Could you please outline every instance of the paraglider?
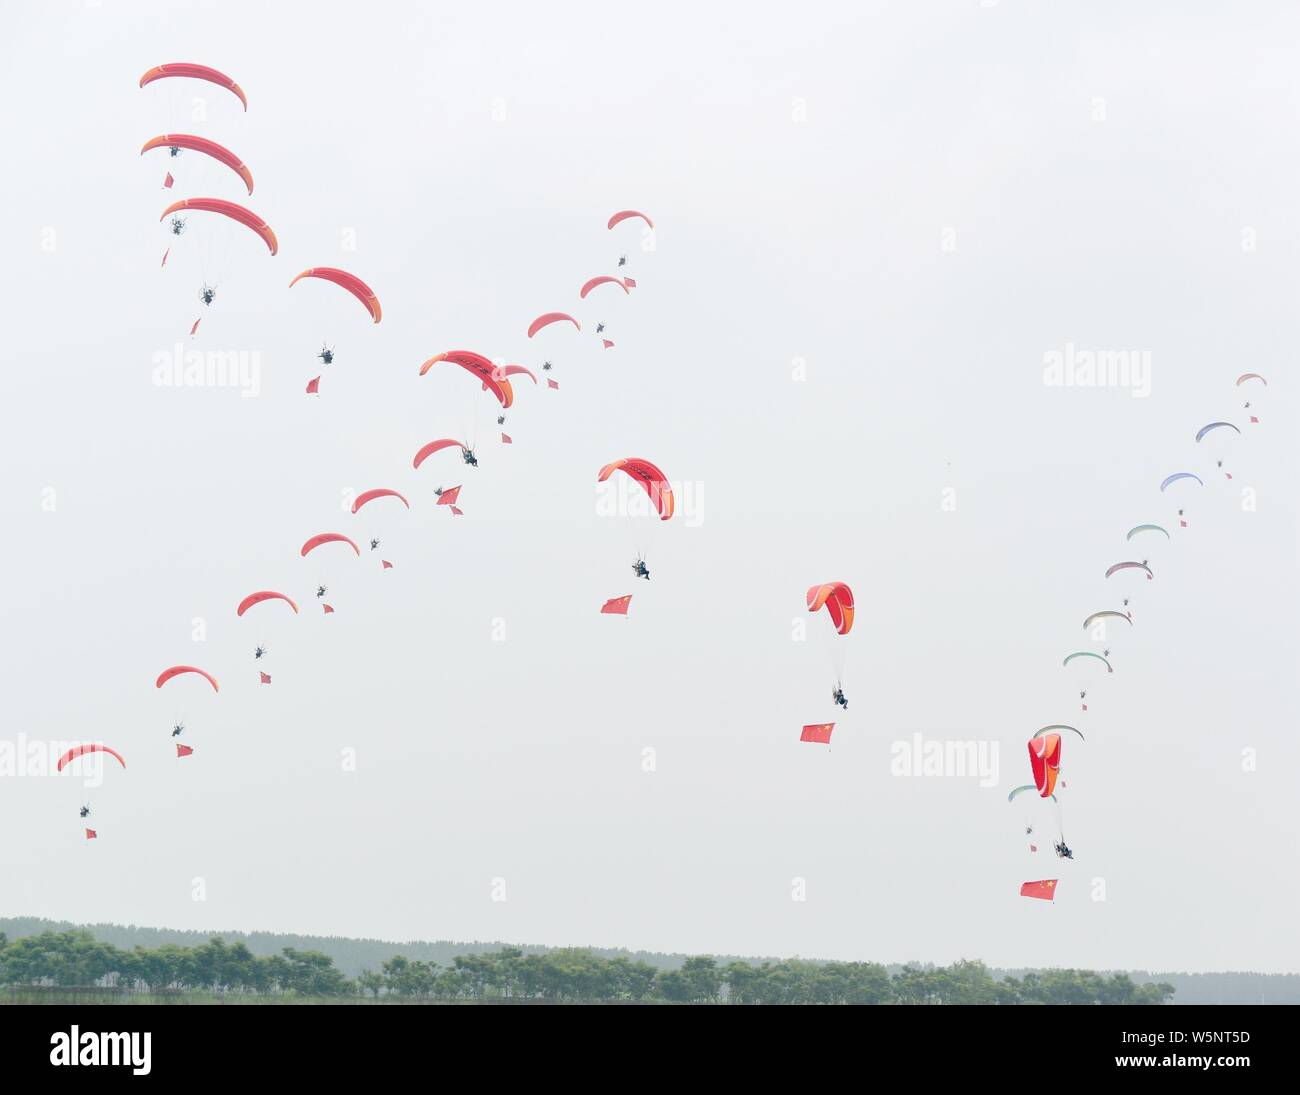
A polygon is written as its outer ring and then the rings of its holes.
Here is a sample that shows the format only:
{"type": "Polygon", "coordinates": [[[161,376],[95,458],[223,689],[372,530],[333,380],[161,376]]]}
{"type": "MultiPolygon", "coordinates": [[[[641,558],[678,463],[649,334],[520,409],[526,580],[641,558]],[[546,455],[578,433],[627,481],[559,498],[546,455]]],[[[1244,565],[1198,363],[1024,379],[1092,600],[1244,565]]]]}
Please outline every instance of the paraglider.
{"type": "Polygon", "coordinates": [[[316,598],[322,598],[326,595],[327,591],[327,587],[323,585],[319,585],[316,592],[316,598]]]}
{"type": "Polygon", "coordinates": [[[1163,534],[1167,540],[1171,538],[1167,530],[1160,526],[1153,524],[1141,524],[1129,530],[1126,536],[1126,540],[1131,540],[1136,535],[1145,532],[1158,532],[1163,534]]]}
{"type": "Polygon", "coordinates": [[[284,593],[269,590],[256,592],[248,595],[240,603],[237,608],[237,616],[242,617],[247,610],[255,605],[268,600],[281,600],[288,604],[296,615],[298,611],[296,603],[284,593]]]}
{"type": "MultiPolygon", "coordinates": [[[[181,200],[166,208],[160,217],[160,221],[181,210],[210,212],[220,214],[236,221],[258,234],[266,244],[272,256],[278,253],[278,241],[273,230],[261,217],[249,210],[235,203],[221,199],[201,197],[181,200]]],[[[174,233],[176,221],[172,223],[174,233]]]]}
{"type": "Polygon", "coordinates": [[[633,565],[634,572],[637,577],[649,580],[650,574],[643,558],[638,558],[633,565]]]}
{"type": "Polygon", "coordinates": [[[372,551],[377,549],[380,545],[380,541],[376,538],[372,538],[370,541],[370,550],[372,551]]]}
{"type": "Polygon", "coordinates": [[[1266,387],[1268,386],[1267,380],[1259,374],[1251,372],[1243,374],[1237,378],[1235,383],[1238,387],[1244,382],[1251,379],[1258,380],[1266,387]]]}
{"type": "Polygon", "coordinates": [[[1232,423],[1224,421],[1216,421],[1208,424],[1199,429],[1195,435],[1195,439],[1198,443],[1208,434],[1212,431],[1221,428],[1229,428],[1235,431],[1239,436],[1241,433],[1240,429],[1232,423]]]}
{"type": "MultiPolygon", "coordinates": [[[[417,470],[428,457],[437,452],[450,447],[459,447],[462,451],[462,455],[469,451],[468,446],[461,442],[448,438],[442,438],[427,443],[418,450],[413,460],[413,467],[417,470]]],[[[472,463],[467,458],[465,463],[472,463]]]]}
{"type": "Polygon", "coordinates": [[[61,772],[64,767],[72,761],[84,755],[101,752],[106,753],[115,758],[124,769],[127,765],[121,755],[108,746],[96,743],[74,746],[61,756],[57,763],[56,770],[61,772]]]}
{"type": "Polygon", "coordinates": [[[449,362],[460,366],[478,378],[485,389],[490,390],[500,403],[503,409],[510,407],[513,401],[513,392],[509,381],[505,379],[498,380],[494,376],[495,367],[491,361],[481,355],[471,351],[454,350],[438,354],[424,362],[419,371],[420,376],[425,375],[433,365],[442,362],[449,362]]]}
{"type": "Polygon", "coordinates": [[[616,471],[622,471],[644,488],[662,521],[667,521],[672,517],[674,510],[674,498],[672,490],[663,473],[653,464],[642,458],[629,457],[614,461],[601,468],[598,474],[598,482],[604,482],[616,471]]]}
{"type": "Polygon", "coordinates": [[[1061,858],[1073,859],[1073,852],[1065,843],[1063,837],[1059,841],[1055,842],[1054,847],[1057,856],[1061,858]]]}
{"type": "Polygon", "coordinates": [[[255,660],[259,660],[266,655],[266,649],[260,645],[255,648],[254,656],[255,660]]]}
{"type": "Polygon", "coordinates": [[[1104,610],[1093,613],[1086,618],[1083,624],[1083,629],[1087,631],[1094,621],[1105,618],[1117,618],[1122,619],[1132,625],[1132,617],[1127,613],[1114,610],[1104,610]]]}
{"type": "Polygon", "coordinates": [[[334,351],[324,343],[323,348],[316,356],[326,365],[332,364],[334,357],[334,351]]]}
{"type": "Polygon", "coordinates": [[[807,608],[809,612],[816,612],[824,606],[828,613],[837,633],[846,636],[852,628],[854,612],[854,603],[852,591],[848,585],[840,580],[811,586],[806,595],[807,608]]]}
{"type": "Polygon", "coordinates": [[[1075,727],[1063,724],[1054,724],[1040,728],[1032,737],[1037,738],[1054,731],[1063,730],[1068,730],[1079,736],[1081,740],[1086,740],[1081,732],[1075,727]]]}
{"type": "Polygon", "coordinates": [[[219,691],[219,684],[213,676],[201,668],[185,665],[177,665],[165,669],[158,677],[156,681],[156,688],[161,688],[169,681],[178,676],[186,674],[196,674],[204,678],[212,687],[214,692],[219,691]]]}
{"type": "Polygon", "coordinates": [[[250,171],[234,153],[213,141],[198,136],[187,134],[165,134],[148,140],[141,150],[141,155],[150,150],[164,146],[169,147],[171,157],[176,157],[182,148],[204,154],[216,160],[236,173],[244,181],[249,195],[253,193],[253,180],[250,171]]]}
{"type": "Polygon", "coordinates": [[[596,288],[605,284],[614,284],[621,288],[626,295],[631,292],[622,279],[607,274],[590,278],[580,289],[580,298],[585,300],[588,294],[596,288]]]}
{"type": "Polygon", "coordinates": [[[201,301],[206,305],[210,306],[215,298],[215,287],[205,284],[201,290],[200,297],[201,301]]]}
{"type": "Polygon", "coordinates": [[[361,554],[359,548],[353,540],[341,533],[332,532],[328,533],[320,533],[310,538],[303,544],[300,553],[305,558],[310,552],[323,545],[331,543],[345,543],[352,548],[357,556],[361,554]]]}
{"type": "Polygon", "coordinates": [[[1134,561],[1124,561],[1111,565],[1104,574],[1107,579],[1114,574],[1127,569],[1138,569],[1142,570],[1146,573],[1148,580],[1153,580],[1153,573],[1147,563],[1134,561]]]}
{"type": "Polygon", "coordinates": [[[832,695],[833,701],[847,712],[847,699],[840,684],[837,683],[832,695]]]}
{"type": "Polygon", "coordinates": [[[467,446],[462,449],[462,456],[463,462],[477,468],[478,464],[474,451],[467,446]]]}
{"type": "Polygon", "coordinates": [[[229,77],[215,69],[204,65],[193,63],[167,63],[150,69],[140,78],[139,87],[143,88],[148,84],[163,78],[191,78],[210,82],[228,90],[239,98],[246,112],[248,106],[246,97],[241,87],[229,77]]]}
{"type": "MultiPolygon", "coordinates": [[[[362,492],[354,501],[350,511],[355,514],[368,503],[376,499],[386,497],[393,497],[401,501],[405,508],[410,509],[409,501],[398,491],[387,488],[376,488],[362,492]]],[[[377,541],[372,543],[372,547],[377,545],[377,541]]]]}
{"type": "Polygon", "coordinates": [[[79,814],[80,818],[84,818],[90,815],[91,811],[89,806],[90,805],[86,804],[81,806],[79,814]]]}
{"type": "Polygon", "coordinates": [[[352,294],[366,309],[376,324],[382,320],[382,311],[379,300],[372,290],[357,276],[341,269],[330,267],[316,267],[305,270],[296,276],[290,283],[290,289],[302,279],[320,279],[334,283],[352,294]]]}
{"type": "Polygon", "coordinates": [[[581,326],[578,320],[566,313],[560,312],[549,312],[541,315],[532,321],[527,330],[527,337],[532,338],[541,330],[550,325],[559,322],[570,322],[580,332],[581,326]]]}
{"type": "Polygon", "coordinates": [[[1192,479],[1199,485],[1204,486],[1203,482],[1198,476],[1193,473],[1184,471],[1175,473],[1170,475],[1163,480],[1159,488],[1163,493],[1172,483],[1185,479],[1192,479]]]}
{"type": "Polygon", "coordinates": [[[1094,652],[1080,651],[1067,655],[1063,661],[1062,666],[1068,666],[1070,662],[1077,658],[1094,658],[1106,665],[1107,672],[1114,672],[1108,660],[1102,655],[1094,652]]]}
{"type": "MultiPolygon", "coordinates": [[[[173,217],[169,226],[173,235],[179,236],[185,231],[186,223],[181,217],[173,217]]],[[[163,261],[163,265],[165,265],[166,259],[166,254],[163,261]]]]}
{"type": "Polygon", "coordinates": [[[171,732],[171,737],[179,737],[184,731],[184,727],[183,723],[176,723],[171,732]]]}
{"type": "Polygon", "coordinates": [[[645,214],[635,210],[625,210],[614,213],[610,218],[607,224],[607,228],[612,230],[615,226],[624,221],[631,218],[641,218],[650,229],[654,228],[653,221],[645,214]]]}
{"type": "Polygon", "coordinates": [[[1041,737],[1036,736],[1028,741],[1028,748],[1035,787],[1042,798],[1052,797],[1059,772],[1061,756],[1061,736],[1055,733],[1048,733],[1041,737]]]}

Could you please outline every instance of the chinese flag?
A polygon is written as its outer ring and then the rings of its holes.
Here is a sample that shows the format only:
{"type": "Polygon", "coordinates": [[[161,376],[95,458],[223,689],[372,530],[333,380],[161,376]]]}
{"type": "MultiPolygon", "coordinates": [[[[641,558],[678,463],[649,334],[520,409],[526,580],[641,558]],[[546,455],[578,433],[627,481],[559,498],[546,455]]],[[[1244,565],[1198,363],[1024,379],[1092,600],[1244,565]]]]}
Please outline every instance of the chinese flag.
{"type": "Polygon", "coordinates": [[[193,750],[192,748],[178,743],[176,747],[177,749],[177,758],[188,756],[192,754],[193,750]]]}
{"type": "Polygon", "coordinates": [[[1184,520],[1180,520],[1180,527],[1185,528],[1189,527],[1188,526],[1187,522],[1184,520]]]}
{"type": "Polygon", "coordinates": [[[602,339],[603,345],[605,349],[613,348],[615,344],[610,340],[606,339],[602,339]]]}
{"type": "Polygon", "coordinates": [[[334,610],[332,606],[326,603],[323,603],[322,606],[325,614],[333,614],[334,610]]]}
{"type": "Polygon", "coordinates": [[[549,388],[558,390],[559,386],[557,382],[552,379],[548,378],[547,384],[549,388]]]}
{"type": "Polygon", "coordinates": [[[636,287],[636,281],[629,277],[625,277],[623,281],[626,287],[630,289],[636,287]]]}
{"type": "Polygon", "coordinates": [[[612,614],[627,615],[629,605],[633,595],[628,594],[623,596],[608,600],[604,603],[601,609],[601,614],[612,614]]]}
{"type": "Polygon", "coordinates": [[[320,377],[319,376],[309,381],[305,390],[306,394],[318,394],[320,377]]]}
{"type": "Polygon", "coordinates": [[[453,515],[459,516],[463,515],[463,511],[458,507],[452,504],[451,511],[453,515]]]}
{"type": "Polygon", "coordinates": [[[1252,415],[1250,417],[1250,422],[1253,424],[1258,424],[1259,420],[1256,416],[1252,415]]]}
{"type": "Polygon", "coordinates": [[[461,489],[460,484],[454,487],[444,490],[438,498],[438,505],[454,505],[458,499],[459,490],[461,489]]]}
{"type": "Polygon", "coordinates": [[[835,724],[831,723],[807,725],[803,726],[800,741],[807,742],[830,744],[831,734],[835,724]]]}
{"type": "Polygon", "coordinates": [[[1035,844],[1030,844],[1029,849],[1032,853],[1036,853],[1038,849],[1035,844]]]}
{"type": "Polygon", "coordinates": [[[390,561],[386,560],[381,560],[383,569],[392,569],[393,565],[390,561]]]}
{"type": "Polygon", "coordinates": [[[272,679],[270,675],[264,672],[260,672],[260,684],[268,684],[272,683],[272,679]]]}
{"type": "Polygon", "coordinates": [[[201,317],[195,321],[191,329],[191,337],[195,334],[201,322],[201,317]]]}
{"type": "Polygon", "coordinates": [[[503,432],[501,435],[501,440],[503,444],[512,444],[512,438],[508,435],[503,432]]]}
{"type": "Polygon", "coordinates": [[[94,830],[86,827],[85,832],[86,839],[97,839],[97,832],[94,830]]]}
{"type": "Polygon", "coordinates": [[[165,267],[167,259],[168,258],[170,249],[168,248],[165,252],[159,267],[165,267]]]}
{"type": "Polygon", "coordinates": [[[1082,703],[1084,704],[1081,704],[1081,710],[1084,712],[1088,711],[1088,707],[1086,703],[1082,703]]]}
{"type": "Polygon", "coordinates": [[[174,183],[174,179],[170,172],[168,172],[164,181],[163,187],[169,189],[173,187],[174,183]]]}
{"type": "Polygon", "coordinates": [[[1021,896],[1051,901],[1054,897],[1055,889],[1058,883],[1057,879],[1024,882],[1020,890],[1021,896]]]}

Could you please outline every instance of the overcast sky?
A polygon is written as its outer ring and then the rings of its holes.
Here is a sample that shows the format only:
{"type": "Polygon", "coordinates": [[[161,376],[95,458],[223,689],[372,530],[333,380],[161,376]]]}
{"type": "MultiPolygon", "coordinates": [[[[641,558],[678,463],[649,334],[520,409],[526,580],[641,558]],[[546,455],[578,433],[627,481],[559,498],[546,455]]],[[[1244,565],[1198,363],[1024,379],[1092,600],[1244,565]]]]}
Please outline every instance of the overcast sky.
{"type": "Polygon", "coordinates": [[[0,447],[7,489],[1,743],[105,740],[127,758],[95,788],[17,768],[0,785],[0,913],[169,926],[863,959],[1288,971],[1300,969],[1297,874],[1295,297],[1300,260],[1300,15],[1282,5],[931,3],[581,5],[36,3],[12,5],[0,51],[6,134],[0,447]],[[680,488],[675,520],[602,512],[596,470],[624,455],[654,459],[680,488]],[[521,381],[499,444],[495,401],[454,366],[416,376],[423,359],[454,347],[553,371],[559,391],[521,381]],[[1044,360],[1069,346],[1150,356],[1149,391],[1045,385],[1044,360]],[[1065,743],[1060,810],[1074,862],[1051,855],[1056,813],[1006,791],[1030,780],[1024,741],[1042,724],[1080,727],[1065,743]],[[258,390],[154,384],[174,346],[258,355],[258,390]],[[898,775],[894,745],[917,736],[998,747],[995,775],[898,775]],[[185,195],[245,202],[276,229],[280,252],[202,212],[174,239],[158,214],[185,195]],[[137,153],[148,137],[182,130],[221,141],[251,167],[256,191],[197,154],[137,153]],[[806,587],[835,577],[853,584],[859,615],[849,637],[803,612],[806,587]],[[192,80],[136,86],[142,72],[165,61],[202,61],[234,76],[250,102],[192,80]],[[321,264],[355,270],[383,300],[378,327],[342,289],[289,279],[321,264]],[[337,546],[300,558],[305,538],[332,529],[383,543],[359,561],[337,546]],[[1080,623],[1128,594],[1135,622],[1094,643],[1080,623]],[[413,472],[411,454],[440,435],[476,443],[477,471],[444,452],[413,472]],[[222,680],[219,696],[193,676],[156,691],[153,678],[171,663],[198,663],[222,680]],[[635,291],[577,290],[626,253],[635,291]],[[297,598],[301,616],[267,603],[236,619],[239,598],[269,587],[297,598]],[[585,327],[524,337],[534,315],[572,309],[585,327]],[[411,498],[349,514],[350,493],[381,485],[411,498]],[[1115,673],[1073,670],[1063,656],[1109,648],[1115,673]],[[1060,877],[1054,904],[1018,897],[1022,881],[1060,877]],[[1194,431],[1215,418],[1243,426],[1210,451],[1194,431]],[[800,725],[835,719],[832,747],[799,743],[800,725]],[[656,233],[604,222],[629,206],[651,214],[656,233]],[[1264,373],[1251,427],[1236,376],[1264,373]],[[1130,558],[1150,558],[1156,580],[1102,574],[1130,558]],[[459,484],[464,518],[434,506],[433,487],[459,484]],[[1203,476],[1177,499],[1158,484],[1179,469],[1203,476]],[[628,619],[597,614],[603,600],[634,592],[628,619]],[[1125,531],[1145,521],[1174,533],[1126,545],[1125,531]],[[194,755],[177,760],[170,728],[180,720],[194,755]],[[829,696],[839,671],[851,706],[839,718],[829,696]],[[100,839],[86,842],[76,808],[86,801],[100,839]]]}

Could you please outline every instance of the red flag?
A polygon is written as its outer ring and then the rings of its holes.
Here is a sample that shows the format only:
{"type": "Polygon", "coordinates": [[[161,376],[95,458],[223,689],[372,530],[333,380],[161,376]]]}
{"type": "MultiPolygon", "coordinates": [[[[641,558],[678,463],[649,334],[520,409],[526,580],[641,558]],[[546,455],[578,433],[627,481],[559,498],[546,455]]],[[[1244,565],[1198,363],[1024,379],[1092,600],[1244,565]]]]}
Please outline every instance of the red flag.
{"type": "Polygon", "coordinates": [[[188,756],[192,754],[193,750],[191,747],[177,743],[176,749],[177,748],[177,758],[188,756]]]}
{"type": "Polygon", "coordinates": [[[1253,424],[1258,424],[1259,420],[1256,416],[1252,415],[1250,417],[1250,422],[1253,424]]]}
{"type": "Polygon", "coordinates": [[[613,348],[615,344],[610,340],[606,339],[602,339],[603,345],[605,349],[613,348]]]}
{"type": "Polygon", "coordinates": [[[512,444],[512,438],[508,435],[503,432],[501,435],[501,439],[502,443],[507,444],[512,444]]]}
{"type": "Polygon", "coordinates": [[[1231,473],[1225,472],[1225,475],[1228,480],[1231,480],[1233,477],[1231,473]]]}
{"type": "Polygon", "coordinates": [[[454,505],[458,499],[458,494],[462,486],[458,485],[454,487],[446,489],[438,497],[437,505],[454,505]]]}
{"type": "Polygon", "coordinates": [[[191,329],[191,337],[195,334],[201,322],[201,317],[195,321],[191,329]]]}
{"type": "Polygon", "coordinates": [[[629,594],[606,601],[600,610],[602,614],[617,614],[627,616],[628,608],[633,595],[629,594]]]}
{"type": "Polygon", "coordinates": [[[318,394],[320,377],[319,376],[309,381],[305,390],[306,394],[318,394]]]}
{"type": "Polygon", "coordinates": [[[334,610],[332,606],[326,603],[323,603],[322,606],[325,614],[333,614],[334,610]]]}
{"type": "Polygon", "coordinates": [[[1188,526],[1186,521],[1180,519],[1180,527],[1185,528],[1189,527],[1188,526]]]}
{"type": "Polygon", "coordinates": [[[170,172],[168,172],[162,186],[169,189],[173,187],[174,183],[174,179],[170,172]]]}
{"type": "Polygon", "coordinates": [[[94,830],[86,827],[85,832],[86,839],[97,839],[97,832],[94,830]]]}
{"type": "Polygon", "coordinates": [[[623,279],[624,284],[629,288],[636,288],[636,281],[628,276],[623,279]]]}
{"type": "Polygon", "coordinates": [[[167,259],[168,258],[170,249],[168,248],[165,252],[159,267],[165,267],[167,259]]]}
{"type": "Polygon", "coordinates": [[[1058,879],[1032,881],[1023,883],[1020,890],[1020,895],[1025,897],[1036,898],[1050,901],[1053,900],[1058,879]]]}
{"type": "Polygon", "coordinates": [[[383,569],[392,569],[393,565],[390,561],[386,560],[381,560],[382,565],[383,569]]]}
{"type": "Polygon", "coordinates": [[[547,384],[549,388],[558,390],[559,386],[555,380],[548,378],[547,384]]]}
{"type": "Polygon", "coordinates": [[[1081,704],[1081,710],[1085,712],[1089,709],[1086,703],[1083,704],[1081,704]]]}
{"type": "Polygon", "coordinates": [[[813,724],[803,726],[800,741],[805,742],[829,744],[835,723],[826,723],[824,724],[813,724]]]}
{"type": "Polygon", "coordinates": [[[260,672],[260,684],[272,684],[272,679],[270,675],[264,672],[260,672]]]}
{"type": "Polygon", "coordinates": [[[453,515],[459,516],[463,515],[463,511],[458,507],[453,504],[450,508],[453,515]]]}
{"type": "Polygon", "coordinates": [[[1029,846],[1030,853],[1036,853],[1038,849],[1036,845],[1031,843],[1029,846]]]}

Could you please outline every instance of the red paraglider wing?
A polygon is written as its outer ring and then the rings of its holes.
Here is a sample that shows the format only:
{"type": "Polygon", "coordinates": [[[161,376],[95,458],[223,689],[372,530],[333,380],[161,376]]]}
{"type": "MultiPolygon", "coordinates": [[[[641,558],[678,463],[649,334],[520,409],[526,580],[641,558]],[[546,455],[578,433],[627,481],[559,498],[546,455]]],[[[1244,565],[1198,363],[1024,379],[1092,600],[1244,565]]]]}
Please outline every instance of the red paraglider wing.
{"type": "Polygon", "coordinates": [[[633,210],[625,210],[616,213],[611,216],[607,224],[607,229],[612,229],[621,222],[631,218],[641,218],[652,230],[654,227],[653,222],[646,214],[633,210]]]}
{"type": "Polygon", "coordinates": [[[358,557],[361,555],[358,545],[348,537],[340,533],[321,533],[309,538],[303,545],[300,553],[304,558],[312,551],[323,544],[340,542],[350,545],[358,557]]]}
{"type": "Polygon", "coordinates": [[[156,680],[156,688],[160,688],[174,677],[184,674],[193,673],[204,677],[211,685],[215,691],[219,691],[219,684],[213,676],[201,668],[185,665],[177,665],[164,670],[156,680]]]}
{"type": "Polygon", "coordinates": [[[492,391],[504,409],[510,407],[513,401],[513,393],[509,380],[496,380],[493,375],[495,367],[488,359],[474,352],[458,350],[441,353],[425,361],[418,372],[422,377],[435,364],[446,361],[461,366],[479,379],[485,388],[492,391]]]}
{"type": "Polygon", "coordinates": [[[577,330],[581,332],[581,326],[578,320],[566,313],[560,312],[549,312],[538,317],[528,326],[527,337],[532,338],[537,332],[553,323],[565,321],[571,322],[577,330]]]}
{"type": "Polygon", "coordinates": [[[278,253],[278,241],[273,230],[261,217],[249,210],[235,203],[221,199],[209,198],[190,198],[176,202],[165,209],[160,217],[160,222],[175,212],[186,210],[205,211],[224,215],[246,226],[259,235],[267,245],[272,256],[278,253]]]}
{"type": "Polygon", "coordinates": [[[415,455],[413,462],[413,467],[418,470],[424,460],[434,453],[453,446],[459,447],[464,451],[465,447],[461,442],[448,438],[433,440],[423,446],[415,455]]]}
{"type": "Polygon", "coordinates": [[[283,600],[292,608],[294,613],[298,614],[298,608],[295,602],[285,594],[273,591],[259,591],[249,595],[242,600],[237,609],[237,616],[241,617],[250,608],[264,601],[275,599],[283,600]]]}
{"type": "Polygon", "coordinates": [[[246,112],[248,107],[246,96],[240,87],[229,77],[215,69],[197,63],[168,63],[150,69],[140,78],[139,85],[142,88],[153,81],[164,78],[191,78],[207,81],[218,85],[230,91],[240,99],[246,112]]]}
{"type": "Polygon", "coordinates": [[[639,483],[646,491],[660,516],[661,520],[670,520],[674,511],[674,498],[672,490],[663,473],[654,465],[647,460],[640,458],[626,458],[606,464],[598,473],[598,482],[605,482],[613,472],[621,470],[639,483]]]}
{"type": "Polygon", "coordinates": [[[308,268],[290,282],[290,288],[303,278],[315,278],[329,281],[345,289],[357,298],[367,310],[375,323],[380,323],[382,316],[382,312],[379,300],[372,290],[360,279],[351,273],[337,268],[326,267],[308,268]]]}
{"type": "Polygon", "coordinates": [[[89,744],[76,746],[68,750],[58,761],[56,770],[60,771],[73,760],[88,753],[103,752],[113,756],[125,768],[126,764],[123,758],[114,750],[102,744],[89,744]]]}
{"type": "Polygon", "coordinates": [[[1051,733],[1033,738],[1027,743],[1036,788],[1044,799],[1053,794],[1060,765],[1061,749],[1061,738],[1059,734],[1051,733]]]}
{"type": "Polygon", "coordinates": [[[229,168],[241,177],[245,184],[249,195],[253,193],[254,186],[251,173],[242,161],[231,151],[211,140],[190,134],[165,134],[148,140],[141,150],[141,154],[158,147],[181,148],[206,154],[229,168]]]}
{"type": "Polygon", "coordinates": [[[408,510],[410,508],[408,500],[402,494],[395,490],[386,488],[376,488],[364,492],[355,499],[351,509],[354,514],[370,501],[383,497],[397,497],[408,510]]]}
{"type": "Polygon", "coordinates": [[[845,635],[851,630],[854,616],[854,599],[850,587],[842,581],[833,581],[810,587],[806,595],[807,611],[814,612],[825,606],[835,628],[838,634],[845,635]]]}
{"type": "Polygon", "coordinates": [[[582,286],[580,293],[580,299],[585,299],[588,294],[595,288],[601,285],[609,283],[617,284],[627,295],[630,291],[621,279],[611,276],[605,275],[591,278],[582,286]]]}

